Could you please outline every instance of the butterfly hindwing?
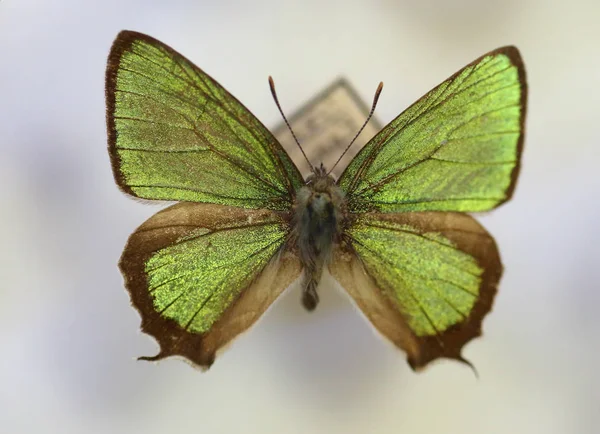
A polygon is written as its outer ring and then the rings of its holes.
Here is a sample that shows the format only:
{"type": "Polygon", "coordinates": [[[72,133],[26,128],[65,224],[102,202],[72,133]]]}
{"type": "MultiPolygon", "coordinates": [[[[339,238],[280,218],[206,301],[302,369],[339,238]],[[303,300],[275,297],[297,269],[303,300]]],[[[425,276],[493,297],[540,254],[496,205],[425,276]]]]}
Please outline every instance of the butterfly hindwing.
{"type": "Polygon", "coordinates": [[[349,210],[353,212],[375,211],[388,212],[423,211],[457,211],[468,212],[489,210],[510,199],[519,170],[523,139],[527,92],[524,67],[518,50],[514,47],[504,47],[491,52],[474,61],[432,90],[392,121],[368,143],[351,162],[337,182],[347,194],[349,210]]]}
{"type": "Polygon", "coordinates": [[[146,35],[124,30],[117,37],[109,55],[106,78],[107,120],[109,136],[109,149],[116,181],[125,192],[141,198],[201,202],[257,209],[289,210],[292,205],[295,192],[303,183],[302,177],[281,146],[267,129],[238,101],[214,80],[180,54],[161,42],[146,35]]]}
{"type": "Polygon", "coordinates": [[[180,354],[199,366],[208,367],[213,362],[216,351],[253,324],[283,290],[300,275],[300,264],[297,257],[283,248],[287,227],[278,214],[267,210],[253,210],[209,204],[180,203],[159,212],[146,221],[131,235],[121,258],[120,265],[133,304],[141,314],[143,331],[155,337],[160,345],[159,355],[145,359],[154,360],[180,354]]]}
{"type": "Polygon", "coordinates": [[[416,212],[412,213],[369,213],[361,215],[347,232],[347,244],[341,246],[335,254],[330,269],[331,273],[350,294],[367,317],[381,333],[407,352],[410,365],[419,369],[440,356],[464,361],[460,350],[470,340],[480,334],[482,319],[490,309],[502,271],[498,250],[492,237],[471,217],[465,214],[446,212],[416,212]]]}

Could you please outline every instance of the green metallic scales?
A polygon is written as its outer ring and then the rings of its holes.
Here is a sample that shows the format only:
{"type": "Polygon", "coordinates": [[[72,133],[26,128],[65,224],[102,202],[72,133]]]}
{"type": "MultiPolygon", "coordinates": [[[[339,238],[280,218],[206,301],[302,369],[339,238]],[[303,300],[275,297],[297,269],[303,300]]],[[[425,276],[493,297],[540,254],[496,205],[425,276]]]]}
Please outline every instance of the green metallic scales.
{"type": "Polygon", "coordinates": [[[294,165],[268,130],[223,88],[181,56],[164,46],[139,39],[132,42],[130,48],[120,54],[114,97],[114,120],[119,168],[124,183],[136,196],[149,199],[178,200],[212,203],[258,209],[288,210],[292,206],[293,194],[302,184],[302,178],[294,165]]]}
{"type": "Polygon", "coordinates": [[[424,232],[418,228],[386,221],[364,218],[357,221],[348,232],[355,250],[362,260],[367,270],[381,288],[396,304],[405,317],[413,332],[418,336],[438,335],[451,326],[467,318],[479,295],[482,270],[472,256],[457,249],[455,245],[441,234],[433,232],[424,232]]]}
{"type": "Polygon", "coordinates": [[[517,48],[503,47],[471,63],[413,104],[366,144],[335,183],[321,166],[305,184],[298,170],[276,139],[246,108],[214,80],[174,50],[149,36],[124,30],[116,39],[109,57],[106,80],[109,151],[117,184],[127,193],[145,199],[183,201],[152,216],[130,238],[119,264],[133,303],[142,316],[142,330],[156,338],[162,350],[148,361],[179,354],[206,368],[214,361],[216,351],[252,325],[282,290],[302,273],[314,284],[314,307],[322,269],[329,266],[376,328],[407,353],[409,364],[415,369],[443,356],[463,361],[462,346],[481,333],[481,321],[490,310],[503,269],[495,241],[473,218],[460,212],[488,211],[511,197],[519,169],[526,104],[525,71],[517,48]]]}
{"type": "Polygon", "coordinates": [[[262,225],[220,229],[214,232],[200,228],[180,239],[174,244],[156,252],[147,262],[145,268],[148,278],[148,289],[153,299],[154,306],[162,315],[175,321],[183,328],[193,333],[207,332],[223,313],[263,268],[283,244],[285,233],[279,221],[262,225]]]}
{"type": "Polygon", "coordinates": [[[466,67],[456,75],[438,86],[396,118],[368,143],[352,161],[339,180],[339,184],[348,194],[350,211],[357,212],[375,210],[383,212],[424,211],[428,210],[469,212],[490,210],[506,199],[513,171],[518,165],[518,143],[521,132],[521,107],[522,97],[518,69],[504,53],[483,57],[479,62],[466,67]]]}

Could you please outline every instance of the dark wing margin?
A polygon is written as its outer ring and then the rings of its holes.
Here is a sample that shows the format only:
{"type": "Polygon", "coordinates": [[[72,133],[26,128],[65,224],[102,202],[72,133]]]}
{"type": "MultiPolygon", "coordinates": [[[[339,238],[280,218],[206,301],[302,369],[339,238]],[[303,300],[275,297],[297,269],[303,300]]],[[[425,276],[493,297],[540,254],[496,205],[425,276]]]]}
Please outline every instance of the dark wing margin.
{"type": "Polygon", "coordinates": [[[256,209],[261,208],[285,210],[291,206],[296,191],[303,183],[300,173],[273,135],[245,107],[214,80],[179,53],[157,40],[141,33],[122,31],[113,44],[108,60],[106,75],[106,92],[108,145],[115,181],[124,192],[140,198],[164,200],[180,200],[218,204],[256,209]]]}
{"type": "Polygon", "coordinates": [[[263,210],[252,210],[209,204],[181,203],[172,206],[152,216],[131,235],[119,263],[132,304],[140,313],[142,331],[156,339],[161,348],[156,356],[139,358],[145,360],[157,360],[172,356],[182,356],[198,367],[207,368],[214,362],[217,351],[255,323],[281,292],[299,276],[301,269],[298,258],[283,247],[287,229],[275,213],[263,210]]]}
{"type": "Polygon", "coordinates": [[[349,231],[347,244],[335,252],[330,269],[332,274],[351,296],[376,329],[398,347],[407,353],[408,362],[413,369],[418,369],[439,358],[450,358],[469,364],[461,354],[465,344],[481,334],[482,321],[491,309],[502,272],[502,266],[495,241],[473,217],[461,213],[419,212],[415,213],[373,213],[362,216],[349,231]]]}

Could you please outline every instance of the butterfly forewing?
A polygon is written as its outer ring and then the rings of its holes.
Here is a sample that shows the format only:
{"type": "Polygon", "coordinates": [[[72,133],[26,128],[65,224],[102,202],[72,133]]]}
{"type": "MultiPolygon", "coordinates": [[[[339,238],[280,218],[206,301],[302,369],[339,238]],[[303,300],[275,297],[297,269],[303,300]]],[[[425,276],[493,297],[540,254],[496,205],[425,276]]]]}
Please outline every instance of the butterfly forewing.
{"type": "Polygon", "coordinates": [[[148,199],[181,200],[254,208],[290,210],[295,192],[302,184],[302,177],[281,146],[267,129],[240,103],[214,80],[170,47],[146,35],[123,30],[118,36],[111,49],[106,74],[107,119],[109,136],[109,150],[117,183],[124,191],[135,196],[148,199]]]}
{"type": "Polygon", "coordinates": [[[390,123],[367,144],[349,165],[340,178],[339,184],[347,194],[349,209],[354,212],[372,211],[391,212],[418,211],[483,211],[492,209],[510,198],[519,170],[526,109],[526,85],[524,67],[518,51],[515,47],[505,47],[484,55],[454,75],[420,99],[390,123]]]}
{"type": "Polygon", "coordinates": [[[282,249],[288,228],[278,215],[268,210],[253,210],[208,204],[182,203],[170,207],[156,214],[139,227],[130,237],[119,264],[134,305],[142,315],[142,330],[156,338],[162,348],[152,360],[180,354],[199,366],[210,366],[217,350],[254,323],[274,300],[300,274],[300,265],[296,256],[282,249]]]}

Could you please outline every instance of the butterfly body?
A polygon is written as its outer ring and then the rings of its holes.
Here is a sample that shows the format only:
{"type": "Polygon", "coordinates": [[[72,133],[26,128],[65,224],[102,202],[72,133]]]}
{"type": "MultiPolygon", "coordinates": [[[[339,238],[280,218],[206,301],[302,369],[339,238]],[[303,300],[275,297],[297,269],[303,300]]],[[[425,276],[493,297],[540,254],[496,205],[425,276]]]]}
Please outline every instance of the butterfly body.
{"type": "Polygon", "coordinates": [[[293,236],[304,271],[304,275],[302,284],[303,294],[302,301],[307,310],[314,310],[318,302],[317,288],[321,278],[324,267],[328,265],[334,245],[339,244],[347,215],[344,193],[321,164],[307,179],[305,186],[298,190],[296,197],[293,236]]]}
{"type": "Polygon", "coordinates": [[[108,59],[106,85],[108,147],[116,183],[127,194],[144,199],[180,202],[154,214],[129,237],[119,263],[132,304],[142,316],[141,329],[159,342],[160,351],[148,361],[180,354],[199,367],[210,367],[218,351],[255,323],[286,288],[300,278],[303,304],[310,311],[318,304],[317,287],[326,268],[379,333],[407,353],[408,364],[416,370],[441,357],[466,362],[461,353],[467,343],[481,334],[482,321],[492,307],[503,268],[494,238],[468,213],[492,210],[511,198],[519,174],[527,100],[525,69],[517,48],[509,46],[493,50],[470,63],[419,99],[375,135],[356,155],[336,181],[320,165],[305,181],[296,165],[268,129],[216,81],[175,50],[157,40],[136,32],[122,31],[115,40],[108,59]]]}

